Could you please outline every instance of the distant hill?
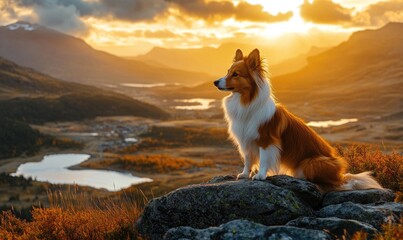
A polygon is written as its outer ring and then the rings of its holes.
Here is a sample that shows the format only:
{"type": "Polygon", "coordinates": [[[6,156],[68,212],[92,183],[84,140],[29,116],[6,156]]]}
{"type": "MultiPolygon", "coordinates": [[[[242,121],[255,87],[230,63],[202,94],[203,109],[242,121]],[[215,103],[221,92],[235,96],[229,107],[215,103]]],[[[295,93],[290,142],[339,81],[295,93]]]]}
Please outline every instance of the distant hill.
{"type": "MultiPolygon", "coordinates": [[[[228,67],[232,62],[236,49],[242,49],[245,54],[247,54],[255,48],[259,48],[263,55],[267,57],[267,61],[272,67],[274,63],[273,72],[277,72],[276,65],[287,59],[296,57],[297,55],[309,50],[310,45],[307,40],[300,36],[295,34],[285,36],[281,39],[274,41],[267,41],[267,43],[250,44],[232,43],[224,43],[217,47],[206,47],[194,49],[169,49],[158,47],[153,48],[151,51],[143,55],[131,58],[137,60],[155,65],[156,66],[163,66],[191,71],[201,72],[205,72],[215,77],[218,77],[226,74],[228,67]]],[[[303,66],[299,62],[297,67],[291,66],[292,71],[297,69],[303,66]]],[[[293,62],[289,62],[289,64],[293,64],[293,62]]],[[[284,67],[282,71],[286,70],[284,67]]]]}
{"type": "Polygon", "coordinates": [[[17,156],[25,152],[30,153],[36,152],[39,148],[37,142],[42,136],[39,131],[32,129],[28,124],[3,118],[0,115],[0,159],[8,157],[12,157],[17,156]]]}
{"type": "Polygon", "coordinates": [[[281,101],[296,102],[303,102],[312,109],[316,106],[323,105],[330,107],[332,111],[339,111],[353,116],[359,112],[376,113],[382,115],[394,113],[402,110],[403,94],[403,23],[390,23],[380,29],[360,31],[355,33],[345,42],[318,55],[308,58],[308,65],[297,72],[273,78],[272,80],[275,92],[281,101]]]}
{"type": "Polygon", "coordinates": [[[292,58],[287,59],[277,64],[271,65],[269,68],[270,75],[273,77],[290,73],[297,71],[304,67],[308,64],[308,58],[319,54],[329,49],[329,47],[317,47],[313,46],[305,53],[300,54],[292,58]]]}
{"type": "Polygon", "coordinates": [[[28,68],[23,67],[0,57],[0,117],[32,123],[41,123],[49,121],[63,121],[78,120],[100,116],[110,116],[127,115],[154,118],[165,118],[169,115],[164,111],[154,106],[138,101],[126,96],[108,91],[85,85],[58,80],[28,68]]]}
{"type": "MultiPolygon", "coordinates": [[[[346,41],[317,55],[308,58],[308,64],[303,68],[293,73],[272,78],[273,89],[279,101],[288,105],[299,114],[305,115],[317,111],[324,115],[333,116],[338,115],[342,118],[373,115],[373,117],[388,116],[395,113],[402,112],[403,93],[403,33],[403,23],[390,23],[381,29],[360,31],[355,33],[346,41]]],[[[213,98],[221,98],[229,93],[218,92],[211,80],[193,88],[186,88],[180,92],[186,94],[186,97],[193,96],[213,98]]]]}
{"type": "Polygon", "coordinates": [[[139,61],[125,59],[100,51],[94,49],[82,40],[39,25],[22,22],[18,22],[10,25],[0,27],[0,56],[15,62],[20,65],[29,67],[60,79],[77,82],[91,84],[113,83],[117,84],[122,83],[168,83],[197,84],[211,78],[210,76],[204,73],[198,73],[161,67],[155,67],[139,61]]]}

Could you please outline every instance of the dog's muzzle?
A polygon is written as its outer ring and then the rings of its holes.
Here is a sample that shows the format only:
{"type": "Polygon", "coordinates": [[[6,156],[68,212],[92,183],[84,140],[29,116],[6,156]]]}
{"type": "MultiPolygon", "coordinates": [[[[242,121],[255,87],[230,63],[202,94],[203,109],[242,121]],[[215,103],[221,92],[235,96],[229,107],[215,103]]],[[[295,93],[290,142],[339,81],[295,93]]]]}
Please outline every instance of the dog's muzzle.
{"type": "Polygon", "coordinates": [[[221,78],[219,79],[215,81],[214,80],[214,85],[220,90],[225,91],[229,91],[235,89],[233,88],[226,88],[225,78],[221,78]]]}

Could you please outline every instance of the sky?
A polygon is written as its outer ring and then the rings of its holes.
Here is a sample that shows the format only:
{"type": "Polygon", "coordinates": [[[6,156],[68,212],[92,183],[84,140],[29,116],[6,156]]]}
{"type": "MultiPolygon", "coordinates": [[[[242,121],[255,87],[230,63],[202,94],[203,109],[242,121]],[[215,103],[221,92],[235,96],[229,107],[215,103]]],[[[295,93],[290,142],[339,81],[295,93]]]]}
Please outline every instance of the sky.
{"type": "Polygon", "coordinates": [[[170,48],[194,48],[208,46],[218,46],[223,43],[228,42],[250,43],[255,42],[261,44],[271,41],[283,42],[284,36],[303,36],[311,40],[314,45],[331,45],[346,39],[352,32],[364,29],[380,27],[391,21],[398,22],[403,22],[403,0],[236,0],[232,1],[222,0],[0,0],[0,25],[6,25],[21,20],[37,23],[83,39],[95,48],[124,56],[132,56],[145,53],[155,46],[170,48]]]}

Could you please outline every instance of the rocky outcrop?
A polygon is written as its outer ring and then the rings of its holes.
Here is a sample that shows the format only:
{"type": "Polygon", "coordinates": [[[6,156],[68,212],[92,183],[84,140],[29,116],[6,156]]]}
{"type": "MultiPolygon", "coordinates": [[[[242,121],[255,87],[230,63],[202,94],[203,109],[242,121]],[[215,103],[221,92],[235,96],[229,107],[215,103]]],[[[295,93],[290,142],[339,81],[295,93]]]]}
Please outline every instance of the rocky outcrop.
{"type": "Polygon", "coordinates": [[[244,239],[299,239],[322,240],[332,239],[328,234],[322,231],[314,230],[309,230],[295,227],[285,226],[276,226],[270,227],[260,224],[244,220],[236,220],[223,224],[217,227],[212,227],[204,229],[196,229],[189,227],[179,227],[170,229],[166,234],[164,238],[166,240],[189,239],[219,239],[223,240],[244,239]]]}
{"type": "Polygon", "coordinates": [[[286,176],[278,176],[270,177],[265,181],[236,180],[234,176],[219,176],[206,183],[193,185],[178,189],[164,196],[152,200],[146,207],[137,225],[139,231],[143,236],[153,239],[161,239],[165,235],[165,239],[280,239],[280,235],[288,239],[313,239],[312,235],[323,236],[319,239],[336,238],[341,238],[354,235],[356,231],[366,231],[370,239],[381,229],[381,225],[387,222],[397,222],[403,213],[403,204],[390,202],[393,197],[392,191],[374,190],[351,191],[328,193],[323,196],[315,185],[306,181],[286,176]],[[305,233],[307,238],[302,237],[305,233]]]}
{"type": "Polygon", "coordinates": [[[197,228],[203,228],[219,225],[235,219],[244,219],[267,225],[280,225],[285,223],[300,216],[313,216],[313,210],[302,201],[294,192],[284,188],[279,187],[268,182],[260,181],[240,180],[238,181],[232,181],[194,185],[176,190],[165,196],[152,200],[145,209],[142,217],[139,222],[139,228],[141,233],[155,238],[159,238],[168,230],[173,227],[186,226],[197,228]]]}
{"type": "Polygon", "coordinates": [[[403,204],[399,203],[390,202],[386,203],[362,204],[358,204],[350,202],[346,202],[339,204],[326,206],[318,211],[317,214],[318,217],[336,217],[344,219],[352,219],[369,224],[381,231],[381,225],[390,222],[397,222],[402,215],[403,217],[403,204]]]}
{"type": "Polygon", "coordinates": [[[357,232],[363,231],[367,233],[369,238],[373,238],[378,232],[373,226],[354,220],[342,219],[334,217],[325,218],[307,217],[301,217],[287,223],[286,226],[293,226],[303,228],[320,230],[324,230],[327,232],[331,233],[332,237],[339,239],[343,239],[343,236],[353,236],[357,232]]]}
{"type": "Polygon", "coordinates": [[[369,190],[351,191],[329,192],[324,197],[322,205],[325,206],[343,203],[344,202],[349,201],[349,202],[365,204],[381,202],[393,202],[395,195],[392,190],[386,189],[382,190],[376,189],[367,189],[369,190]]]}

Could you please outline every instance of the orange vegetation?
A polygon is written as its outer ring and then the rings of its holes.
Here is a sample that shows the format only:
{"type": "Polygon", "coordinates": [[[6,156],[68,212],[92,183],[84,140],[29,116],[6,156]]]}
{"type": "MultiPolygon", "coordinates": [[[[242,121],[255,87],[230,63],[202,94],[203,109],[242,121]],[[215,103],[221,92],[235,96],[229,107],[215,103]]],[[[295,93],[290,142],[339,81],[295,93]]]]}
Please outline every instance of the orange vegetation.
{"type": "Polygon", "coordinates": [[[126,200],[122,200],[118,203],[111,200],[96,201],[87,196],[79,196],[78,199],[76,194],[67,193],[64,195],[58,193],[55,195],[49,194],[50,201],[54,204],[49,208],[34,208],[32,211],[32,221],[21,220],[16,217],[9,211],[1,213],[0,218],[0,239],[96,239],[131,239],[135,238],[137,234],[134,226],[136,221],[141,213],[141,209],[137,203],[126,200]]]}
{"type": "Polygon", "coordinates": [[[384,188],[389,188],[395,191],[403,191],[403,156],[400,154],[395,152],[388,154],[381,152],[380,150],[368,145],[351,145],[351,146],[344,148],[339,147],[338,149],[341,155],[347,160],[349,167],[348,172],[353,173],[359,173],[365,171],[372,171],[375,178],[384,188]]]}
{"type": "Polygon", "coordinates": [[[98,168],[107,167],[114,167],[125,170],[146,173],[165,173],[173,171],[182,170],[189,170],[194,168],[211,167],[215,165],[212,160],[195,161],[190,159],[175,157],[169,155],[161,154],[157,154],[155,155],[124,155],[119,157],[115,159],[110,159],[95,163],[88,163],[83,166],[90,167],[98,168]]]}

